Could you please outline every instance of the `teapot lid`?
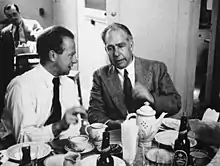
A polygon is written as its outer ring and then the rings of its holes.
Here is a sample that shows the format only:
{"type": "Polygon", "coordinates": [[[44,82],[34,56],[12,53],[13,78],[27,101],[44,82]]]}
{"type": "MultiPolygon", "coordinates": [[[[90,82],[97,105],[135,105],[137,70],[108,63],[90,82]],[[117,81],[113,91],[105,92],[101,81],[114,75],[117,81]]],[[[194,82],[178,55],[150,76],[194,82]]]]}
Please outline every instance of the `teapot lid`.
{"type": "Polygon", "coordinates": [[[146,105],[144,105],[139,109],[136,111],[137,113],[138,114],[146,116],[154,116],[156,113],[155,109],[154,111],[153,109],[149,104],[148,102],[143,103],[146,105]]]}

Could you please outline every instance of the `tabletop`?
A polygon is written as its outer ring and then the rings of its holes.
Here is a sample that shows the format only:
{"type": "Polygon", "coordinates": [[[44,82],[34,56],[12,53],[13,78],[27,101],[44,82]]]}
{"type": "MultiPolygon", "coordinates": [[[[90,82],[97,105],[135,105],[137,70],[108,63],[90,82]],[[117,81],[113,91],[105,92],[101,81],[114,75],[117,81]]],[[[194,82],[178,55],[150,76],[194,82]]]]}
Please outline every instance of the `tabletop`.
{"type": "MultiPolygon", "coordinates": [[[[215,166],[217,162],[218,164],[216,165],[220,165],[220,149],[215,156],[215,151],[210,146],[198,141],[198,143],[195,148],[204,150],[204,151],[208,152],[209,156],[214,159],[209,163],[209,165],[207,166],[215,166]]],[[[150,161],[147,160],[145,156],[146,156],[147,152],[149,151],[149,147],[146,147],[140,146],[138,144],[136,154],[135,161],[133,166],[146,166],[148,165],[150,161]]],[[[52,150],[52,151],[49,156],[58,154],[64,154],[67,152],[64,148],[68,141],[67,139],[64,139],[60,140],[55,140],[51,142],[47,143],[51,146],[52,150]]],[[[113,144],[117,144],[122,145],[121,140],[121,130],[113,130],[108,132],[110,132],[110,143],[113,144]]],[[[161,148],[165,149],[173,153],[172,148],[156,143],[156,141],[153,141],[153,143],[151,147],[150,148],[155,148],[153,147],[161,148]]],[[[92,150],[92,151],[81,155],[82,159],[93,154],[98,154],[99,152],[96,148],[92,150]]],[[[11,160],[9,160],[2,165],[5,166],[15,166],[20,165],[11,160]]],[[[48,157],[47,155],[46,157],[39,160],[40,163],[43,163],[43,160],[48,157]]],[[[117,157],[122,158],[122,154],[118,155],[117,156],[117,157]]]]}

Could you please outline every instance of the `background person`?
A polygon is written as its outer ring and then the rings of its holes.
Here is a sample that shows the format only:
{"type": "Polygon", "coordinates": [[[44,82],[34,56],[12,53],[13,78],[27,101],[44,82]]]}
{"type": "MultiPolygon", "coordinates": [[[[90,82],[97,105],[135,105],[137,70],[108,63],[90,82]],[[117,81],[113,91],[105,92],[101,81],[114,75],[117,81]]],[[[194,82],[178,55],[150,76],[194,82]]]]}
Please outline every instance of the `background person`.
{"type": "Polygon", "coordinates": [[[15,47],[16,47],[20,44],[25,43],[27,43],[27,41],[36,41],[36,38],[39,32],[43,29],[37,20],[30,19],[26,19],[22,17],[20,11],[19,7],[15,4],[7,4],[4,8],[4,13],[8,19],[10,24],[4,28],[2,29],[1,33],[3,37],[5,37],[12,38],[14,42],[15,47]]]}
{"type": "Polygon", "coordinates": [[[17,47],[20,45],[18,44],[28,46],[26,50],[26,52],[36,52],[36,37],[39,32],[43,29],[39,23],[38,21],[30,19],[24,19],[21,15],[19,7],[15,4],[7,4],[4,8],[4,13],[8,19],[9,25],[2,29],[0,33],[0,45],[1,61],[3,62],[2,67],[3,73],[2,71],[1,77],[3,78],[2,93],[0,98],[1,102],[0,109],[0,116],[2,113],[2,111],[4,107],[3,97],[6,90],[6,88],[11,79],[15,77],[14,65],[14,57],[15,57],[18,50],[17,47]]]}

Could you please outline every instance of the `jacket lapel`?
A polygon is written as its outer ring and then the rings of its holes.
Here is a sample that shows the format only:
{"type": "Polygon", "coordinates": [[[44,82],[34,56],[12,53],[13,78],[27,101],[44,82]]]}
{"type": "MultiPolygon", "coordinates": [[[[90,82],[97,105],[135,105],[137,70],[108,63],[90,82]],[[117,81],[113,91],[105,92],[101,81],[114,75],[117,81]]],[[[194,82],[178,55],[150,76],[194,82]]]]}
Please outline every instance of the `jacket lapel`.
{"type": "Polygon", "coordinates": [[[141,59],[137,57],[135,59],[135,82],[138,82],[145,86],[150,91],[152,90],[152,86],[151,88],[152,82],[151,84],[152,80],[152,77],[153,75],[151,71],[149,70],[148,69],[149,65],[145,64],[144,65],[142,60],[141,62],[141,59]]]}
{"type": "Polygon", "coordinates": [[[127,109],[125,105],[124,104],[124,94],[121,85],[120,78],[119,80],[117,69],[116,71],[115,67],[111,66],[107,74],[107,79],[105,81],[106,86],[111,97],[113,101],[116,106],[120,111],[125,118],[127,115],[127,109]]]}

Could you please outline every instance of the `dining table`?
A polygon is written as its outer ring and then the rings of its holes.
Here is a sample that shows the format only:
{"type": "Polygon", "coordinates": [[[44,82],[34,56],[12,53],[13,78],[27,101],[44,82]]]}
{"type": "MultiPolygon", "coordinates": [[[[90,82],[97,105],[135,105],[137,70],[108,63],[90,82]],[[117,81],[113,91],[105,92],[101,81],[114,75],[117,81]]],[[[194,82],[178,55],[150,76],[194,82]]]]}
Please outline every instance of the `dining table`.
{"type": "MultiPolygon", "coordinates": [[[[150,147],[149,146],[145,147],[145,145],[141,145],[137,142],[136,154],[135,159],[132,166],[139,166],[158,165],[154,163],[147,159],[146,155],[149,151],[149,150],[153,148],[157,148],[164,149],[172,153],[174,153],[172,147],[167,146],[157,142],[154,138],[150,147]]],[[[38,165],[44,165],[44,160],[51,156],[53,156],[61,154],[66,154],[67,152],[68,151],[64,148],[68,143],[69,139],[57,139],[47,143],[51,148],[51,150],[50,154],[40,159],[38,159],[38,165]]],[[[205,144],[204,142],[199,142],[201,141],[197,140],[197,145],[193,148],[200,149],[207,152],[210,158],[210,162],[209,162],[208,166],[215,166],[220,165],[220,150],[217,149],[205,144]]],[[[110,144],[117,144],[121,146],[122,148],[121,133],[121,129],[118,129],[114,130],[110,130],[110,144]]],[[[81,154],[81,160],[82,160],[87,157],[96,154],[100,154],[99,150],[96,148],[95,148],[87,153],[81,154]]],[[[7,161],[3,163],[3,166],[17,166],[20,164],[10,159],[7,160],[7,161]]],[[[123,155],[122,153],[115,155],[118,157],[122,159],[123,161],[123,155]]],[[[167,129],[164,129],[160,128],[158,132],[162,132],[167,129]]],[[[124,159],[126,166],[130,166],[129,165],[124,159]]],[[[4,150],[5,154],[7,150],[4,150]]],[[[92,143],[92,140],[89,141],[92,143]]]]}

